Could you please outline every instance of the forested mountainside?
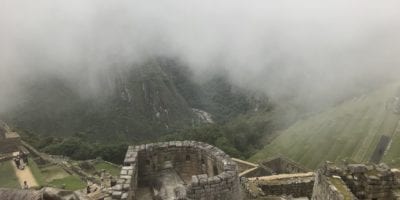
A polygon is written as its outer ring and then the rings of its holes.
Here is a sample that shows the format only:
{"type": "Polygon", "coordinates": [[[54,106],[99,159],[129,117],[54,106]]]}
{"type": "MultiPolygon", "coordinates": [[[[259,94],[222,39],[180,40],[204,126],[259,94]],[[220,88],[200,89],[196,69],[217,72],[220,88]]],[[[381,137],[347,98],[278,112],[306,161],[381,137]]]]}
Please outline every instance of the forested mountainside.
{"type": "Polygon", "coordinates": [[[222,76],[210,77],[210,81],[202,82],[194,81],[192,72],[183,65],[169,59],[155,59],[138,66],[133,67],[128,70],[115,72],[111,78],[111,90],[104,87],[104,93],[95,98],[82,97],[80,93],[61,79],[51,78],[36,81],[28,88],[24,99],[20,105],[13,110],[3,115],[3,119],[15,128],[37,134],[56,136],[70,136],[78,134],[97,140],[125,141],[127,139],[134,141],[139,141],[160,136],[168,133],[172,133],[183,128],[199,126],[204,123],[223,123],[267,101],[266,99],[256,98],[248,92],[237,88],[232,85],[222,76]]]}

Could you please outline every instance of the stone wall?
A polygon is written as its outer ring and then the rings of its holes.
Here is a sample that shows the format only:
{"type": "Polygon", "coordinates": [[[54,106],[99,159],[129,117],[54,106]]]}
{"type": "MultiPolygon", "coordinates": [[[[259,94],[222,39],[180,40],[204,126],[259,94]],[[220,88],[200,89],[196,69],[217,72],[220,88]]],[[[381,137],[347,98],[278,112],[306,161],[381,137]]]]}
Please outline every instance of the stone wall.
{"type": "Polygon", "coordinates": [[[5,135],[6,131],[0,124],[0,140],[1,140],[5,139],[5,135]]]}
{"type": "MultiPolygon", "coordinates": [[[[399,176],[400,174],[397,169],[391,169],[385,164],[376,165],[354,164],[347,164],[337,165],[328,162],[318,170],[322,181],[326,179],[329,184],[334,186],[344,195],[348,190],[351,195],[351,199],[370,200],[394,200],[399,199],[399,195],[395,192],[400,190],[399,176]]],[[[317,195],[322,192],[318,190],[317,195]]],[[[326,192],[327,190],[321,191],[326,192]]]]}
{"type": "Polygon", "coordinates": [[[10,132],[7,132],[3,134],[5,134],[5,138],[1,139],[0,140],[0,153],[11,153],[17,151],[19,151],[19,148],[17,147],[21,146],[21,140],[18,134],[13,132],[9,133],[10,132]]]}
{"type": "Polygon", "coordinates": [[[291,195],[296,198],[301,197],[306,197],[311,198],[313,191],[314,181],[314,177],[308,177],[304,178],[293,178],[288,180],[276,181],[272,181],[269,183],[264,184],[260,187],[266,196],[272,196],[291,195]]]}
{"type": "Polygon", "coordinates": [[[314,175],[313,171],[308,173],[294,174],[286,174],[276,175],[261,177],[248,178],[242,177],[241,180],[242,187],[247,195],[248,199],[254,199],[270,197],[274,197],[291,196],[297,198],[304,197],[311,198],[313,192],[314,182],[314,175]]]}
{"type": "Polygon", "coordinates": [[[241,177],[251,178],[254,177],[259,177],[272,175],[275,173],[269,168],[267,168],[262,166],[258,166],[258,167],[248,170],[238,175],[241,177]]]}
{"type": "Polygon", "coordinates": [[[332,183],[332,180],[328,177],[324,175],[320,171],[316,173],[315,182],[313,190],[312,200],[355,200],[357,199],[350,191],[345,184],[340,178],[341,177],[335,177],[335,184],[332,183]]]}
{"type": "Polygon", "coordinates": [[[378,165],[350,164],[342,168],[337,169],[333,168],[328,168],[330,174],[334,174],[341,177],[352,192],[359,199],[365,199],[384,200],[397,199],[393,195],[393,191],[400,189],[400,185],[397,178],[399,172],[392,171],[389,167],[384,164],[378,165]]]}
{"type": "Polygon", "coordinates": [[[250,163],[250,162],[235,158],[232,158],[233,161],[237,164],[238,168],[238,172],[241,173],[258,167],[259,165],[252,163],[250,163]]]}
{"type": "Polygon", "coordinates": [[[124,166],[121,171],[120,177],[113,189],[112,194],[112,199],[136,199],[136,188],[139,186],[145,186],[150,187],[154,186],[156,177],[159,172],[165,169],[171,168],[175,169],[186,185],[186,197],[183,199],[191,199],[195,200],[200,199],[215,200],[234,199],[238,199],[239,185],[237,167],[236,163],[231,160],[231,158],[219,149],[210,145],[204,143],[192,141],[173,141],[171,142],[155,143],[129,147],[124,162],[124,166]]]}
{"type": "Polygon", "coordinates": [[[303,173],[312,171],[301,166],[297,163],[286,158],[281,157],[277,157],[266,161],[261,162],[260,165],[261,165],[272,170],[274,173],[275,174],[285,174],[287,173],[292,174],[299,173],[303,173]]]}

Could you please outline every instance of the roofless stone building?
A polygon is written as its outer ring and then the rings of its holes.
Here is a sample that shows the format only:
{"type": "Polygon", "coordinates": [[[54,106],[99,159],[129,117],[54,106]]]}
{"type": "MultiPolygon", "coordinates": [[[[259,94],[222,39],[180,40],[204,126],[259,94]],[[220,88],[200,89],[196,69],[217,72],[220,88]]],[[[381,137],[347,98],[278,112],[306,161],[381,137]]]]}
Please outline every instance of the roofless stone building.
{"type": "Polygon", "coordinates": [[[0,154],[8,154],[17,151],[19,151],[19,147],[23,145],[21,145],[21,140],[19,134],[15,132],[9,132],[3,127],[2,127],[0,123],[0,154]]]}
{"type": "Polygon", "coordinates": [[[46,200],[84,200],[88,199],[105,200],[245,200],[363,200],[400,200],[400,173],[399,169],[393,169],[384,164],[355,164],[346,162],[337,164],[326,161],[320,168],[313,172],[286,158],[279,157],[260,162],[257,164],[231,158],[221,150],[208,144],[192,141],[173,141],[133,146],[129,146],[124,160],[124,164],[116,183],[111,187],[102,188],[99,192],[100,196],[88,196],[80,191],[68,191],[51,188],[46,188],[39,191],[27,190],[0,189],[0,200],[11,200],[29,199],[46,200]]]}
{"type": "Polygon", "coordinates": [[[213,146],[201,142],[189,141],[173,141],[171,142],[155,143],[129,147],[124,161],[124,165],[117,183],[112,189],[112,199],[146,200],[147,199],[183,199],[196,200],[200,199],[215,200],[231,200],[240,199],[240,187],[236,163],[226,154],[221,150],[213,146]]]}

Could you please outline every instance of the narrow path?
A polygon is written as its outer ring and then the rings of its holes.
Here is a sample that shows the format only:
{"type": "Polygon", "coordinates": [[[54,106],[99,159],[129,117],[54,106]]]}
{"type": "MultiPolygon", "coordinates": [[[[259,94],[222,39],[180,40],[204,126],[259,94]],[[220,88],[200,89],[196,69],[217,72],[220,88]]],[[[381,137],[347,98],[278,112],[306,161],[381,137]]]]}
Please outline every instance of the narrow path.
{"type": "Polygon", "coordinates": [[[38,186],[38,184],[31,171],[29,167],[30,166],[25,166],[24,170],[17,169],[15,162],[11,161],[13,163],[13,167],[16,175],[21,186],[22,189],[25,181],[27,181],[27,183],[29,187],[33,187],[38,186]]]}

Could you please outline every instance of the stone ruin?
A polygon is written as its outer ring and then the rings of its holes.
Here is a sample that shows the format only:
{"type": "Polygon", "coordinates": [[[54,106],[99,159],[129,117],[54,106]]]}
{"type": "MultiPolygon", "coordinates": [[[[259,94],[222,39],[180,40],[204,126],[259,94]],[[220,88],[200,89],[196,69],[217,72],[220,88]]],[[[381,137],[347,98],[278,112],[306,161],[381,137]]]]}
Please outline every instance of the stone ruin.
{"type": "Polygon", "coordinates": [[[271,172],[271,174],[293,174],[310,172],[311,170],[306,168],[295,162],[287,158],[283,157],[276,157],[262,162],[260,162],[260,166],[261,166],[271,172]]]}
{"type": "Polygon", "coordinates": [[[236,163],[226,154],[221,150],[206,143],[191,141],[174,141],[170,142],[155,143],[129,147],[124,162],[117,184],[112,189],[110,198],[118,200],[120,199],[139,200],[151,199],[170,200],[180,199],[197,200],[231,200],[240,199],[240,188],[237,167],[236,163]]]}
{"type": "Polygon", "coordinates": [[[0,189],[0,199],[3,200],[89,200],[90,198],[85,197],[85,194],[79,193],[81,192],[76,192],[65,190],[47,187],[45,187],[39,190],[28,190],[1,188],[0,189]]]}
{"type": "MultiPolygon", "coordinates": [[[[392,169],[384,164],[336,164],[326,161],[320,168],[313,172],[286,158],[279,157],[256,164],[237,159],[232,159],[220,149],[201,142],[189,141],[174,141],[168,142],[154,143],[128,147],[123,166],[118,179],[111,188],[104,189],[104,197],[97,199],[108,200],[229,200],[253,199],[266,200],[375,200],[400,200],[400,170],[392,169]]],[[[0,191],[0,195],[20,194],[29,195],[23,191],[0,191]]],[[[82,196],[77,199],[87,199],[82,196]]],[[[32,195],[37,193],[28,193],[32,195]]]]}
{"type": "Polygon", "coordinates": [[[336,165],[327,161],[317,172],[316,182],[314,189],[313,199],[318,200],[330,199],[335,200],[340,200],[347,199],[352,200],[356,199],[363,200],[395,200],[400,199],[399,191],[400,187],[400,171],[396,169],[391,169],[385,164],[370,164],[372,165],[358,164],[336,165]]]}
{"type": "Polygon", "coordinates": [[[239,169],[244,169],[240,173],[242,190],[247,199],[310,199],[312,195],[314,186],[315,174],[310,170],[289,159],[282,157],[277,157],[259,162],[258,165],[235,159],[235,161],[239,163],[239,169]]]}
{"type": "Polygon", "coordinates": [[[281,157],[276,157],[271,159],[259,162],[258,164],[249,163],[245,161],[237,160],[239,159],[234,159],[234,161],[238,163],[240,173],[240,177],[245,177],[249,178],[254,177],[260,177],[281,174],[294,174],[310,172],[311,170],[306,168],[291,160],[287,158],[281,157]]]}
{"type": "MultiPolygon", "coordinates": [[[[301,167],[294,167],[292,165],[298,166],[298,164],[290,162],[284,162],[285,164],[280,164],[275,158],[273,162],[269,162],[268,166],[290,166],[286,169],[278,168],[285,171],[283,173],[264,176],[251,177],[252,173],[251,171],[247,174],[241,173],[241,183],[243,190],[246,194],[246,199],[301,199],[324,200],[400,200],[400,171],[396,169],[392,169],[384,164],[371,164],[367,165],[363,164],[343,164],[337,165],[328,161],[315,172],[303,173],[305,172],[296,173],[298,169],[306,169],[301,167]]],[[[260,168],[265,167],[265,162],[261,162],[256,168],[260,168]]]]}
{"type": "Polygon", "coordinates": [[[10,132],[0,124],[0,154],[9,154],[20,150],[21,145],[22,146],[20,137],[18,133],[14,132],[10,132]]]}
{"type": "Polygon", "coordinates": [[[310,199],[313,193],[313,191],[315,176],[313,172],[308,173],[294,174],[285,174],[275,175],[260,177],[246,178],[242,178],[241,182],[248,199],[280,199],[297,198],[310,199]]]}

